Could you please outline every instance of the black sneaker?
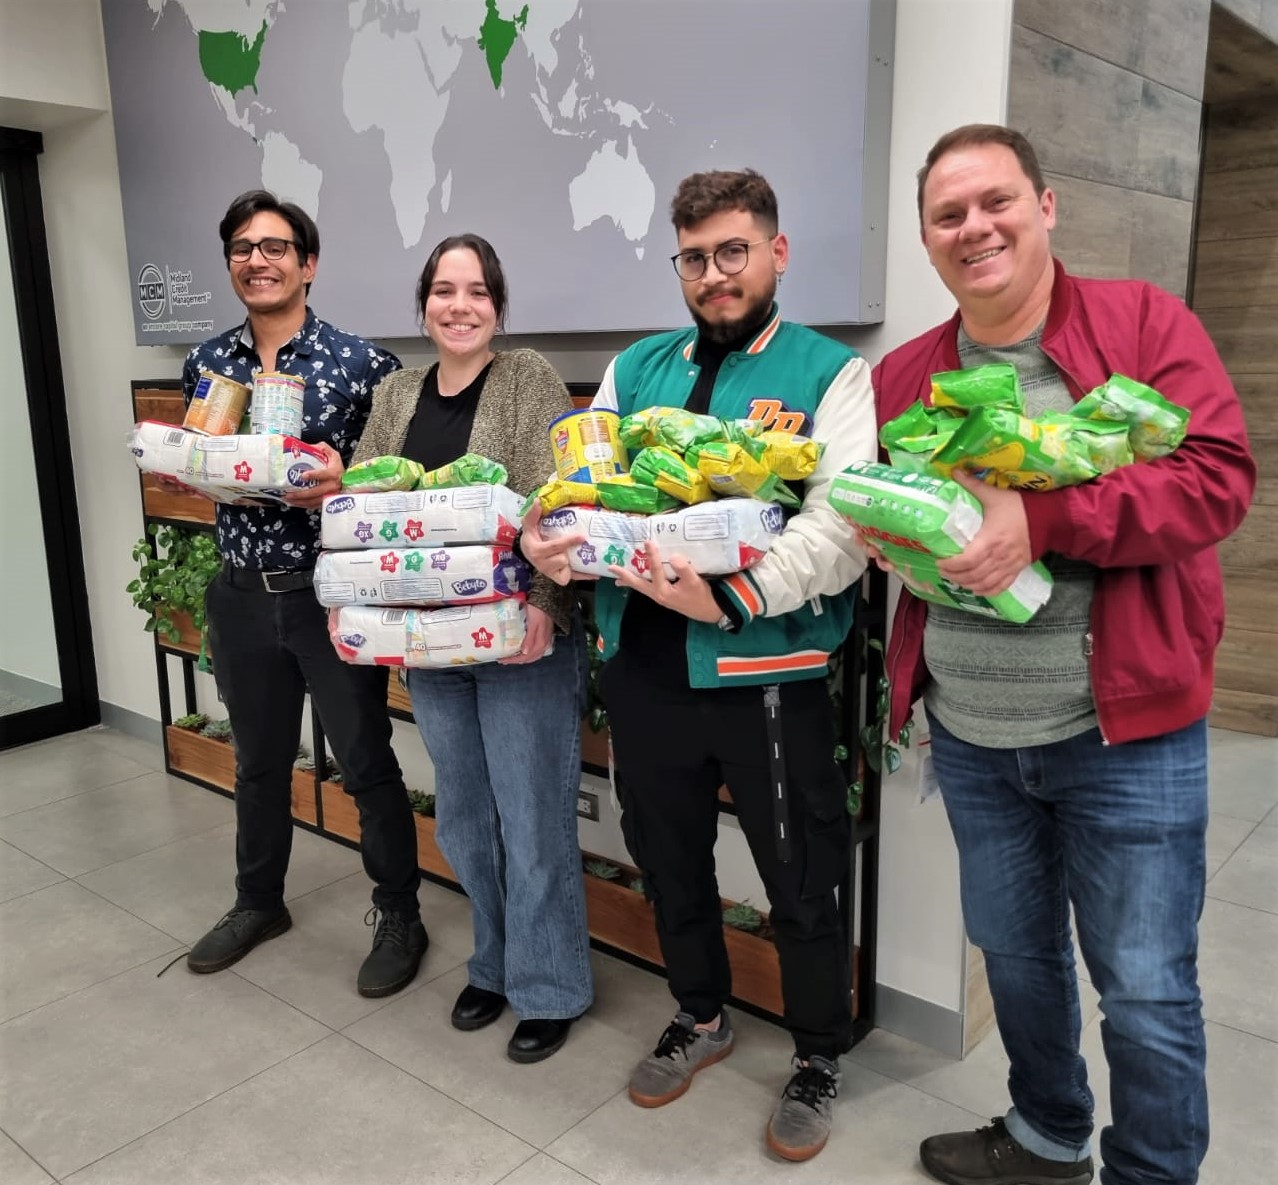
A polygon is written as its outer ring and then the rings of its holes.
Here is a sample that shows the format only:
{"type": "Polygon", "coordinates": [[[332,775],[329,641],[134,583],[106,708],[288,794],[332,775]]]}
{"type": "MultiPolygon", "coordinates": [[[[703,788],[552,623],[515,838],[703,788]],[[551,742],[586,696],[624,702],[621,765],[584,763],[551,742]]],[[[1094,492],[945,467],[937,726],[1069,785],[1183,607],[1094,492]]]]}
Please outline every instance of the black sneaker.
{"type": "Polygon", "coordinates": [[[291,916],[286,908],[281,907],[278,911],[253,910],[234,908],[223,916],[193,947],[187,957],[188,969],[199,974],[207,974],[219,971],[235,963],[260,943],[284,933],[291,927],[291,916]]]}
{"type": "Polygon", "coordinates": [[[920,1147],[920,1158],[924,1168],[935,1178],[950,1185],[1087,1185],[1094,1175],[1091,1157],[1075,1162],[1065,1162],[1046,1159],[1027,1150],[1008,1133],[1003,1118],[997,1118],[989,1126],[974,1131],[933,1136],[923,1141],[920,1147]]]}
{"type": "Polygon", "coordinates": [[[429,943],[427,932],[419,917],[385,912],[374,906],[365,916],[365,925],[376,925],[371,951],[362,964],[358,974],[357,989],[361,996],[375,998],[391,995],[408,985],[415,976],[429,943]]]}

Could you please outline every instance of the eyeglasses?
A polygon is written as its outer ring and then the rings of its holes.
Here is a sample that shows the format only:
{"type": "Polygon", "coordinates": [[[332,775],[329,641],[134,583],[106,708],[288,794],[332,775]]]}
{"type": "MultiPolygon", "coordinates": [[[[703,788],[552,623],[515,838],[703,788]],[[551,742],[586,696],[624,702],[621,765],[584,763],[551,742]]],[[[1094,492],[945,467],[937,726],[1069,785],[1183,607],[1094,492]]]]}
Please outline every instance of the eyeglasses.
{"type": "Polygon", "coordinates": [[[269,237],[256,241],[241,239],[232,240],[227,246],[227,258],[237,262],[244,262],[251,259],[254,249],[258,249],[265,260],[274,262],[283,258],[291,245],[297,248],[300,256],[303,244],[296,240],[292,241],[274,237],[269,237]]]}
{"type": "Polygon", "coordinates": [[[743,272],[748,263],[750,247],[773,241],[776,234],[753,242],[743,242],[733,241],[722,244],[709,254],[698,250],[691,250],[678,253],[670,257],[676,273],[682,281],[689,282],[701,279],[706,272],[709,260],[713,259],[716,268],[725,277],[743,272]]]}

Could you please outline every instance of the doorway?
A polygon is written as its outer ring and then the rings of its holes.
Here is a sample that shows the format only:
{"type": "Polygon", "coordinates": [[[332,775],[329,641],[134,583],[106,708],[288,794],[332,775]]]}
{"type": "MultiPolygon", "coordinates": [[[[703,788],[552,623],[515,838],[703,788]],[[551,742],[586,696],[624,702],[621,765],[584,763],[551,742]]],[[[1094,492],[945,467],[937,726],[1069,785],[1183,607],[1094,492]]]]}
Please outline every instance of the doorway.
{"type": "Polygon", "coordinates": [[[0,437],[0,558],[0,749],[85,728],[98,722],[100,715],[66,409],[38,172],[42,140],[39,133],[0,127],[0,184],[5,232],[0,247],[0,411],[6,430],[0,437]]]}

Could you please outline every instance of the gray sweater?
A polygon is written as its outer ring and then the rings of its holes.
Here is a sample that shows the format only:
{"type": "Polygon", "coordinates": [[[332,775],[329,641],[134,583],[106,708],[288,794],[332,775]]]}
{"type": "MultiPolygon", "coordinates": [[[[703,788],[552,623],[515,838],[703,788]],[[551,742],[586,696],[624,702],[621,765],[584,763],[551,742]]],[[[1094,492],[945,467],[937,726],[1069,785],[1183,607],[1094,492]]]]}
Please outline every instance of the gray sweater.
{"type": "MultiPolygon", "coordinates": [[[[554,474],[555,464],[548,429],[550,420],[574,407],[562,380],[542,355],[530,349],[497,352],[481,392],[467,449],[500,463],[508,469],[508,487],[525,496],[554,474]]],[[[379,456],[400,455],[428,368],[411,368],[391,373],[375,387],[371,415],[352,457],[352,464],[379,456]]],[[[529,602],[551,615],[560,634],[569,631],[575,598],[571,588],[562,587],[534,572],[529,602]]]]}

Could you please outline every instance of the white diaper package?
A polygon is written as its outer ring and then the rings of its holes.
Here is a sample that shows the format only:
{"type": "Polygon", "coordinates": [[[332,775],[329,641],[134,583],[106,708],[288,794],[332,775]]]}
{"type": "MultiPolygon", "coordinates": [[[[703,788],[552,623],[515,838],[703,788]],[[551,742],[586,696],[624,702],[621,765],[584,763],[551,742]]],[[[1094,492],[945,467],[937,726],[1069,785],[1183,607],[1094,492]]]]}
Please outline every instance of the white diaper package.
{"type": "Polygon", "coordinates": [[[675,575],[668,558],[677,554],[686,558],[700,575],[722,575],[749,568],[760,562],[784,527],[784,516],[778,504],[749,498],[722,498],[655,515],[630,514],[583,506],[568,506],[553,511],[541,518],[541,529],[544,536],[585,535],[586,541],[569,551],[568,558],[573,572],[609,577],[608,565],[627,567],[647,576],[647,561],[639,546],[651,540],[661,549],[666,574],[675,575]]]}
{"type": "Polygon", "coordinates": [[[435,609],[387,608],[376,606],[346,606],[336,610],[336,622],[329,626],[336,650],[343,660],[358,665],[387,665],[426,668],[437,668],[491,662],[517,654],[525,638],[525,610],[521,600],[507,599],[480,605],[453,606],[435,609]]]}
{"type": "Polygon", "coordinates": [[[317,559],[313,581],[319,603],[329,607],[351,605],[424,606],[486,603],[502,598],[523,596],[528,590],[531,573],[527,564],[506,547],[487,545],[462,545],[437,547],[323,552],[317,559]]]}
{"type": "Polygon", "coordinates": [[[321,544],[327,550],[427,547],[457,544],[512,544],[519,527],[521,498],[506,486],[480,484],[462,487],[408,491],[341,493],[325,498],[321,517],[321,544]]]}
{"type": "Polygon", "coordinates": [[[134,425],[126,440],[140,471],[178,480],[216,502],[232,503],[245,499],[282,502],[284,493],[309,489],[308,472],[326,466],[325,454],[293,437],[274,435],[246,435],[208,436],[158,421],[143,421],[134,425]]]}

